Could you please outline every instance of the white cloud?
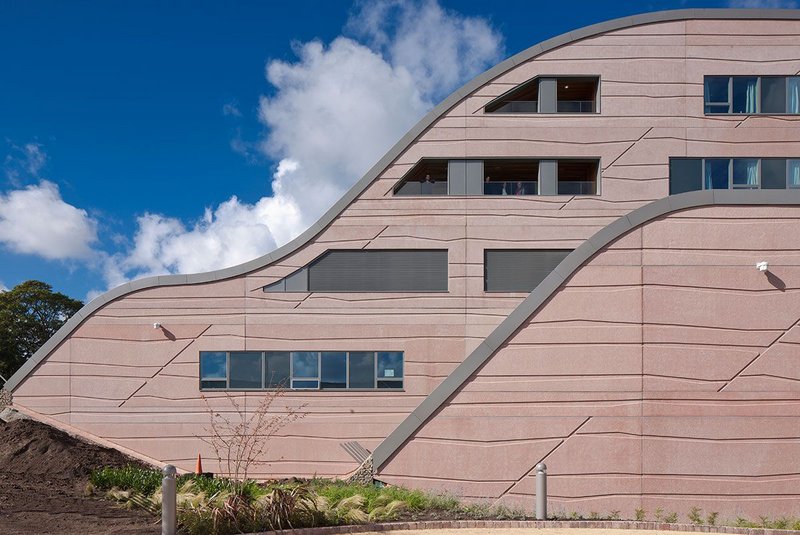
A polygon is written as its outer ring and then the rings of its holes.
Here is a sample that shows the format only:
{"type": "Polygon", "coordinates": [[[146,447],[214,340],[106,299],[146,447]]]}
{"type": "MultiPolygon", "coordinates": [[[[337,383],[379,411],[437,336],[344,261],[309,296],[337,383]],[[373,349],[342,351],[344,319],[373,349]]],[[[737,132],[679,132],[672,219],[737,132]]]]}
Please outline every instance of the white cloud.
{"type": "Polygon", "coordinates": [[[7,292],[9,289],[1,280],[0,283],[0,293],[7,292]]]}
{"type": "Polygon", "coordinates": [[[800,4],[794,0],[730,0],[728,3],[729,7],[734,8],[749,8],[772,9],[796,9],[800,4]]]}
{"type": "Polygon", "coordinates": [[[57,185],[43,179],[39,184],[16,190],[0,195],[0,242],[14,252],[39,255],[44,258],[61,260],[72,259],[88,259],[93,255],[92,246],[97,240],[97,223],[86,212],[67,203],[62,199],[57,185]]]}
{"type": "Polygon", "coordinates": [[[231,101],[223,105],[222,112],[224,116],[239,117],[243,116],[241,112],[236,101],[231,101]]]}
{"type": "Polygon", "coordinates": [[[11,152],[7,154],[4,160],[4,171],[7,179],[15,185],[20,187],[22,177],[38,178],[40,172],[46,163],[47,159],[47,155],[40,143],[32,142],[19,146],[11,143],[11,152]]]}

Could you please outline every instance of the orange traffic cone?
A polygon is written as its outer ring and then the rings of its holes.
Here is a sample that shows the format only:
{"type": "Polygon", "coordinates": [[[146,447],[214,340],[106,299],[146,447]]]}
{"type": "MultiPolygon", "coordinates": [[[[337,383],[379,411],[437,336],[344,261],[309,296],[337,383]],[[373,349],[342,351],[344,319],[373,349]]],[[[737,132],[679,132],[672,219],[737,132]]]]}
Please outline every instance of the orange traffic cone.
{"type": "Polygon", "coordinates": [[[203,474],[201,455],[198,453],[195,472],[198,476],[203,474]]]}

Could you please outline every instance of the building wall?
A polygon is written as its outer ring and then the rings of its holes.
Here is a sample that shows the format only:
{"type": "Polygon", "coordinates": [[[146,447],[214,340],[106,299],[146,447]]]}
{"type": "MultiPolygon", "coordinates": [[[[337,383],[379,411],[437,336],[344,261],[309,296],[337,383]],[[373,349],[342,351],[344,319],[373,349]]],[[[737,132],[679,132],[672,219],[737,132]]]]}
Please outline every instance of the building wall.
{"type": "Polygon", "coordinates": [[[684,515],[694,506],[721,513],[723,517],[797,514],[800,495],[800,324],[800,239],[800,207],[712,207],[680,211],[643,225],[602,250],[567,281],[413,437],[377,474],[384,481],[528,508],[534,504],[536,463],[548,465],[550,508],[560,512],[603,513],[618,509],[627,518],[640,506],[652,514],[658,507],[684,515]],[[769,260],[769,273],[758,272],[756,262],[769,260]]]}
{"type": "MultiPolygon", "coordinates": [[[[211,454],[198,437],[207,433],[209,414],[198,387],[198,353],[205,350],[404,350],[406,373],[404,392],[290,392],[285,401],[294,406],[304,405],[309,416],[282,431],[255,476],[345,475],[357,467],[338,443],[355,439],[372,450],[526,297],[522,293],[488,294],[483,291],[483,249],[488,248],[574,248],[625,213],[667,195],[669,156],[788,156],[800,154],[800,133],[796,117],[704,117],[702,79],[705,74],[792,74],[800,71],[800,21],[694,20],[642,25],[592,37],[550,51],[520,64],[462,99],[416,139],[317,237],[295,252],[247,275],[199,285],[166,286],[134,291],[93,312],[14,392],[15,405],[153,459],[191,470],[197,453],[211,454]],[[497,156],[554,157],[595,157],[601,159],[600,195],[579,197],[393,197],[391,191],[401,177],[422,157],[476,158],[497,156]],[[282,278],[332,248],[446,248],[449,252],[449,291],[445,294],[262,293],[261,287],[282,278]],[[535,75],[586,74],[601,76],[601,115],[483,115],[482,105],[535,75]],[[152,329],[153,322],[163,323],[164,330],[152,329]]],[[[592,348],[578,360],[573,355],[571,372],[588,377],[563,379],[570,386],[629,392],[636,398],[643,375],[635,370],[635,341],[627,340],[641,314],[635,287],[606,288],[622,272],[634,277],[638,268],[592,268],[591,287],[552,302],[542,313],[569,322],[542,327],[566,346],[587,342],[592,348]],[[611,356],[632,366],[618,378],[591,376],[611,356]],[[608,295],[629,306],[611,309],[599,301],[585,302],[585,295],[608,295]],[[586,324],[593,310],[609,315],[610,323],[586,324]]],[[[555,394],[519,393],[518,407],[534,412],[541,410],[536,398],[555,394]]],[[[575,418],[555,413],[555,438],[575,427],[575,418]]],[[[708,386],[704,376],[679,380],[654,376],[647,381],[708,386]]],[[[405,481],[432,487],[435,470],[426,480],[416,467],[405,481]]],[[[493,495],[482,482],[462,487],[465,495],[493,495]]],[[[262,393],[234,394],[245,407],[255,407],[262,393]]],[[[206,394],[215,411],[228,406],[221,394],[206,394]]],[[[556,384],[550,378],[516,385],[524,389],[556,384]]],[[[399,482],[400,457],[385,474],[399,482]]],[[[642,399],[610,404],[643,409],[642,399]]],[[[710,343],[724,348],[733,342],[722,336],[710,343]]],[[[734,339],[742,333],[723,331],[734,339]]]]}

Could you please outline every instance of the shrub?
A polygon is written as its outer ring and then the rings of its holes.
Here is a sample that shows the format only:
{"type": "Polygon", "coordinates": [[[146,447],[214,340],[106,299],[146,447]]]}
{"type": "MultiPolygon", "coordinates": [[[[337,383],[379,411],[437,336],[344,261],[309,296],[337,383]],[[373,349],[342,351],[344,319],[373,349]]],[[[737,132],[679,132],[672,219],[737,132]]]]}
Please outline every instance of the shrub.
{"type": "Polygon", "coordinates": [[[133,490],[143,495],[148,496],[152,495],[155,491],[161,487],[162,477],[162,472],[156,469],[144,468],[129,465],[121,468],[115,468],[107,467],[95,470],[90,475],[90,480],[91,484],[100,489],[107,490],[114,488],[125,490],[133,490]]]}
{"type": "Polygon", "coordinates": [[[711,526],[715,526],[719,513],[717,512],[710,512],[707,516],[706,523],[711,526]]]}
{"type": "Polygon", "coordinates": [[[640,522],[645,520],[646,516],[646,510],[640,507],[635,509],[635,520],[640,522]]]}
{"type": "Polygon", "coordinates": [[[671,512],[671,513],[663,518],[664,522],[671,524],[677,523],[678,519],[678,514],[675,512],[671,512]]]}
{"type": "Polygon", "coordinates": [[[702,509],[698,508],[697,506],[692,507],[687,515],[689,520],[695,525],[699,525],[703,524],[703,519],[701,515],[702,509]]]}

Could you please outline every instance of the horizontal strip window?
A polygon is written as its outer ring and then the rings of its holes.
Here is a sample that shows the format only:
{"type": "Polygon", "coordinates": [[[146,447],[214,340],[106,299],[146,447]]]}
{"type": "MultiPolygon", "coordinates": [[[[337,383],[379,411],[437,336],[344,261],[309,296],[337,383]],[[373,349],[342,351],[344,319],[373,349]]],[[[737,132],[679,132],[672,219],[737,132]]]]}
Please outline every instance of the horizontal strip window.
{"type": "Polygon", "coordinates": [[[787,189],[800,188],[800,159],[786,158],[671,158],[669,166],[670,176],[670,195],[694,191],[712,189],[787,189]]]}
{"type": "Polygon", "coordinates": [[[484,288],[486,292],[531,292],[573,251],[571,250],[488,250],[484,250],[484,288]]]}
{"type": "Polygon", "coordinates": [[[575,159],[512,159],[496,158],[480,160],[456,160],[422,159],[403,177],[394,190],[394,195],[447,195],[522,196],[545,195],[597,195],[601,161],[595,158],[575,159]]]}
{"type": "Polygon", "coordinates": [[[404,372],[404,353],[397,351],[369,352],[360,351],[229,351],[200,351],[200,390],[271,390],[280,388],[294,390],[395,390],[403,388],[404,372]]]}
{"type": "Polygon", "coordinates": [[[495,99],[485,106],[485,113],[529,114],[560,113],[597,113],[599,109],[599,98],[600,78],[595,76],[572,76],[570,77],[537,77],[526,82],[495,99]]]}
{"type": "Polygon", "coordinates": [[[706,114],[800,114],[800,76],[704,76],[704,109],[706,114]]]}
{"type": "Polygon", "coordinates": [[[409,249],[405,250],[334,250],[326,252],[307,266],[276,282],[264,287],[265,292],[446,292],[448,288],[448,253],[446,249],[438,250],[409,249]]]}

